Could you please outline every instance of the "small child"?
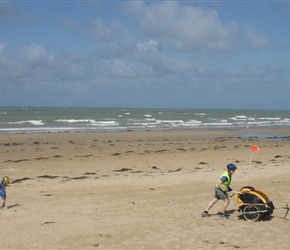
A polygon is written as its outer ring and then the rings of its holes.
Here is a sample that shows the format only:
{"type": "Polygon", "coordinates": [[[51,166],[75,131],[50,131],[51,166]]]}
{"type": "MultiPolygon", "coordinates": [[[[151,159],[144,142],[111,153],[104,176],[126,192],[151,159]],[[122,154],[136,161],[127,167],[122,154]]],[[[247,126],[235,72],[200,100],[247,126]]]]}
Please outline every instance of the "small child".
{"type": "Polygon", "coordinates": [[[231,163],[227,165],[227,171],[222,174],[219,179],[217,184],[215,186],[215,192],[213,200],[209,203],[207,207],[202,213],[202,217],[210,217],[209,211],[219,200],[223,200],[224,202],[220,215],[221,219],[222,218],[228,219],[228,217],[225,213],[225,211],[230,203],[230,201],[227,193],[225,192],[229,192],[233,190],[230,187],[230,186],[232,182],[232,176],[237,168],[234,164],[231,163]]]}
{"type": "Polygon", "coordinates": [[[8,176],[4,176],[2,180],[1,182],[0,180],[0,197],[2,198],[3,202],[1,206],[0,207],[0,208],[4,208],[5,207],[6,199],[6,185],[7,187],[10,182],[10,178],[8,176]]]}

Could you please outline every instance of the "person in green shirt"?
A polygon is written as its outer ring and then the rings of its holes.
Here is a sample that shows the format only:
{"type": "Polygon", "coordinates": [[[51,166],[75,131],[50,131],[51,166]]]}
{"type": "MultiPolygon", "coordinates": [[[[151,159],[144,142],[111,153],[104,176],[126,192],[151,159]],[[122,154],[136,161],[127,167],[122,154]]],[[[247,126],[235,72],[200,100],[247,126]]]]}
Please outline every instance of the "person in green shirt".
{"type": "Polygon", "coordinates": [[[221,174],[220,178],[215,186],[215,192],[213,200],[211,201],[210,202],[206,208],[202,213],[202,217],[210,217],[209,211],[219,200],[223,200],[223,204],[222,209],[220,215],[221,218],[225,218],[228,219],[228,217],[225,213],[226,210],[230,202],[227,192],[233,191],[232,190],[230,186],[232,181],[232,176],[237,168],[233,163],[231,163],[227,165],[227,171],[221,174]]]}

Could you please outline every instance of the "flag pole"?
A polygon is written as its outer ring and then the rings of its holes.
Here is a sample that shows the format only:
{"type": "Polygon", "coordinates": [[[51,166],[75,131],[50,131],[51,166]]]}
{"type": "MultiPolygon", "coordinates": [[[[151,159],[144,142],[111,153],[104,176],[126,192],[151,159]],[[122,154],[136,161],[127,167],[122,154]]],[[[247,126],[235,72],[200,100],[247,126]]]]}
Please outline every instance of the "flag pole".
{"type": "Polygon", "coordinates": [[[248,168],[246,180],[246,187],[248,184],[248,179],[250,168],[250,166],[252,158],[253,152],[251,152],[249,163],[248,168]]]}
{"type": "Polygon", "coordinates": [[[259,151],[260,150],[258,146],[254,145],[252,145],[250,158],[248,168],[246,180],[246,187],[248,184],[248,179],[250,168],[252,158],[253,152],[259,151]]]}

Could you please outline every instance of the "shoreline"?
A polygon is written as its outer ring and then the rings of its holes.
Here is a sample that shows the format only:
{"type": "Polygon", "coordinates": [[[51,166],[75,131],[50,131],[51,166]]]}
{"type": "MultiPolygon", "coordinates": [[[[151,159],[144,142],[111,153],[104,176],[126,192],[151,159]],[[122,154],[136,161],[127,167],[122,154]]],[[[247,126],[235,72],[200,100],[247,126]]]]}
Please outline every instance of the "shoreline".
{"type": "Polygon", "coordinates": [[[143,129],[133,130],[129,129],[125,130],[79,130],[72,130],[50,131],[28,131],[6,132],[1,132],[0,135],[9,135],[32,134],[45,134],[66,133],[127,133],[160,132],[203,132],[201,133],[208,132],[224,132],[241,133],[245,134],[249,133],[251,138],[257,134],[262,134],[266,135],[268,134],[272,135],[275,134],[279,136],[290,136],[290,128],[286,127],[248,127],[216,128],[212,128],[200,128],[180,129],[182,128],[176,129],[155,129],[149,130],[151,129],[141,130],[143,129]]]}

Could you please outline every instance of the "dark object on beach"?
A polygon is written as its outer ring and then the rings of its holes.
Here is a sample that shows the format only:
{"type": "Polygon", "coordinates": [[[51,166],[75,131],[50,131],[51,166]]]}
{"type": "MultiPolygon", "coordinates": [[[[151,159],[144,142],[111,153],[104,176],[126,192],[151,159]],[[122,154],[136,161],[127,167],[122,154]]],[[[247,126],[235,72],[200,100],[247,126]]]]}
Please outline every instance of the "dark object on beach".
{"type": "Polygon", "coordinates": [[[60,177],[58,176],[52,176],[48,175],[44,175],[42,176],[38,176],[38,178],[42,178],[53,179],[60,177]]]}
{"type": "Polygon", "coordinates": [[[98,173],[93,172],[87,172],[83,174],[86,175],[94,175],[98,173]]]}
{"type": "Polygon", "coordinates": [[[76,180],[83,179],[87,179],[89,177],[84,176],[80,176],[78,177],[72,177],[69,179],[75,179],[76,180]]]}
{"type": "Polygon", "coordinates": [[[124,168],[117,170],[112,170],[115,172],[123,172],[133,170],[129,168],[124,168]]]}
{"type": "Polygon", "coordinates": [[[45,222],[41,225],[52,224],[56,222],[51,221],[47,221],[49,222],[45,222]]]}
{"type": "Polygon", "coordinates": [[[7,205],[7,209],[10,209],[17,206],[21,206],[17,203],[16,204],[8,206],[7,205]]]}
{"type": "Polygon", "coordinates": [[[174,172],[178,172],[182,170],[182,168],[179,168],[175,170],[169,170],[168,173],[174,172]]]}
{"type": "Polygon", "coordinates": [[[17,183],[21,183],[21,182],[26,180],[30,180],[31,179],[27,177],[23,177],[25,178],[13,180],[11,183],[13,184],[17,183]]]}

